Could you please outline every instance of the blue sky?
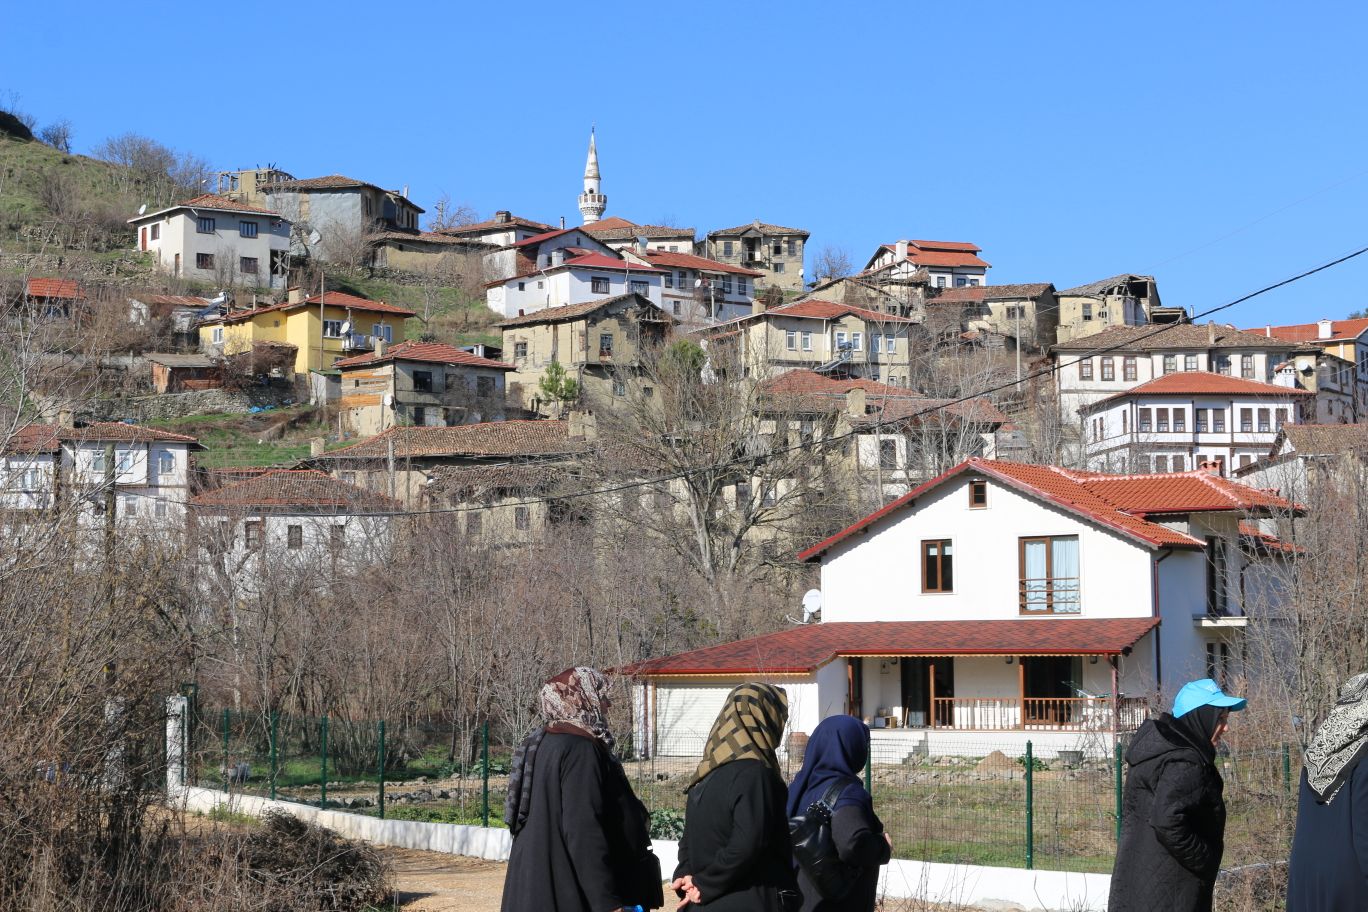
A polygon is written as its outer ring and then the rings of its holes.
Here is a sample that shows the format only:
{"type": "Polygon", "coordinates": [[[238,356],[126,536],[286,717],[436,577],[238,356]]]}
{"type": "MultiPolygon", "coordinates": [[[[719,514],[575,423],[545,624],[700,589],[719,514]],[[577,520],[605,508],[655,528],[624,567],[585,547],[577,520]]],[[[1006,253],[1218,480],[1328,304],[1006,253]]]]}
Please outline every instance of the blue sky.
{"type": "MultiPolygon", "coordinates": [[[[0,96],[13,91],[41,122],[65,117],[74,124],[77,152],[121,131],[136,130],[229,169],[273,162],[300,177],[337,172],[400,188],[427,208],[443,192],[487,215],[500,208],[549,222],[574,223],[589,124],[597,123],[608,212],[643,223],[669,218],[703,232],[759,219],[811,230],[811,248],[839,244],[861,265],[877,244],[903,237],[974,241],[983,248],[993,282],[1052,281],[1060,288],[1121,272],[1154,273],[1166,304],[1202,309],[1368,244],[1368,138],[1361,43],[1368,13],[1362,4],[1165,3],[785,4],[352,3],[236,4],[175,12],[98,3],[15,4],[0,35],[0,96]]],[[[1366,307],[1368,256],[1226,313],[1238,325],[1308,321],[1366,307]]]]}

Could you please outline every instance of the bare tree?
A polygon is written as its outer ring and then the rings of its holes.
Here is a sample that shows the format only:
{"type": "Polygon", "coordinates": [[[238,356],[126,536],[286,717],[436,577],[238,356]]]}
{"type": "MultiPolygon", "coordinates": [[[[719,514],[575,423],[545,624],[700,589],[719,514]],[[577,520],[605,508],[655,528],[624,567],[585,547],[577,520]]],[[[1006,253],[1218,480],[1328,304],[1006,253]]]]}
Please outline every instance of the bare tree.
{"type": "Polygon", "coordinates": [[[61,119],[42,128],[38,135],[40,139],[63,153],[70,154],[72,150],[71,142],[73,133],[72,123],[66,119],[61,119]]]}
{"type": "Polygon", "coordinates": [[[470,205],[465,203],[453,204],[449,194],[444,192],[434,204],[432,213],[428,218],[427,231],[438,232],[475,223],[480,221],[479,213],[470,205]]]}
{"type": "Polygon", "coordinates": [[[814,256],[811,267],[811,274],[814,281],[818,282],[838,278],[843,278],[854,274],[855,269],[848,251],[843,247],[837,245],[827,244],[820,249],[814,256]]]}

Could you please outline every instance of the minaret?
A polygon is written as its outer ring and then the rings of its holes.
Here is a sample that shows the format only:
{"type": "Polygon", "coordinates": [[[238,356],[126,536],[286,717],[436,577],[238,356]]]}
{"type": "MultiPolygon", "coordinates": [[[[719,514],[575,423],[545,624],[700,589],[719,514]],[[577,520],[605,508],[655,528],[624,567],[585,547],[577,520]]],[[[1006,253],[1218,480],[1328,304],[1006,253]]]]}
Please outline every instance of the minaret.
{"type": "Polygon", "coordinates": [[[598,221],[606,210],[607,197],[600,192],[600,176],[594,131],[592,127],[584,178],[584,189],[579,198],[578,206],[585,225],[598,221]]]}

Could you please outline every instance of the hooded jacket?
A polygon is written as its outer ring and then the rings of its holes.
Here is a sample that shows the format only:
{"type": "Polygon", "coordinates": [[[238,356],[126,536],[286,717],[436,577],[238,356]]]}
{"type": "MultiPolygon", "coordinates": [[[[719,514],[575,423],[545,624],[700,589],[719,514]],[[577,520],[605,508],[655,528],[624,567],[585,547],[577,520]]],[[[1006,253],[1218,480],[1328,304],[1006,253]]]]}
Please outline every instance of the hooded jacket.
{"type": "Polygon", "coordinates": [[[1178,720],[1167,713],[1142,725],[1126,754],[1129,768],[1124,790],[1123,824],[1111,886],[1109,912],[1211,912],[1213,890],[1223,854],[1226,813],[1221,776],[1214,763],[1214,750],[1208,741],[1203,745],[1193,720],[1178,720]]]}

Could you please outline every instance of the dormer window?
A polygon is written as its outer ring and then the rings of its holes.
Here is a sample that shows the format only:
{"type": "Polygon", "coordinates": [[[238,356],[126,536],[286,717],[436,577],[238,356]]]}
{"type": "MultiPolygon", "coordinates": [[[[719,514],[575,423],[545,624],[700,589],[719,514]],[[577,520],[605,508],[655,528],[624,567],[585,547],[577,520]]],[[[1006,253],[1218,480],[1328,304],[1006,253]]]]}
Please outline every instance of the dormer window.
{"type": "Polygon", "coordinates": [[[987,484],[986,479],[978,478],[970,480],[968,485],[969,501],[969,509],[984,509],[987,505],[987,484]]]}

